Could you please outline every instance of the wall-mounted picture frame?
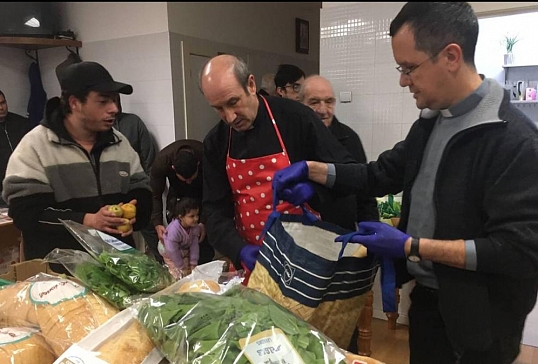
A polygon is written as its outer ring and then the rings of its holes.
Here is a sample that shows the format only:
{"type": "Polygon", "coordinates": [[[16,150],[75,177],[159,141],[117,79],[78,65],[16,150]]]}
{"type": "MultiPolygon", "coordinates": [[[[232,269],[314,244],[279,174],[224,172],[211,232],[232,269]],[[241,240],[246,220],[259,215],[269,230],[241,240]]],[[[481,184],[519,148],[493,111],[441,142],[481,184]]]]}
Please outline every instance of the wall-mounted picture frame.
{"type": "Polygon", "coordinates": [[[306,20],[297,18],[295,19],[296,35],[296,52],[305,54],[309,54],[309,22],[306,20]]]}

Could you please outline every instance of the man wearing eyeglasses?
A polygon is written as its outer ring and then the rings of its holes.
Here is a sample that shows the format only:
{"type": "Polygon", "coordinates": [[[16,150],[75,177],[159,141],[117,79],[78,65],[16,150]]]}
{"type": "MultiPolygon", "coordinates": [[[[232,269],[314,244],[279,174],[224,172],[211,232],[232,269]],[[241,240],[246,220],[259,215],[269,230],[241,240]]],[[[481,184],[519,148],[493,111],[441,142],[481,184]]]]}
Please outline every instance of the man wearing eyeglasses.
{"type": "Polygon", "coordinates": [[[511,104],[509,92],[491,78],[482,80],[473,62],[478,33],[478,20],[469,3],[456,2],[414,3],[406,3],[390,25],[393,55],[400,73],[400,86],[409,88],[421,112],[405,139],[380,155],[377,161],[358,165],[329,164],[309,161],[298,162],[276,173],[273,186],[278,196],[286,200],[291,190],[300,183],[310,180],[337,190],[350,190],[372,196],[403,192],[400,224],[397,229],[379,222],[360,223],[358,232],[348,238],[367,247],[369,253],[396,259],[399,285],[415,278],[416,283],[410,295],[409,328],[410,364],[441,364],[512,363],[518,355],[525,321],[536,302],[538,285],[538,193],[536,186],[538,178],[538,131],[532,121],[511,104]]]}
{"type": "Polygon", "coordinates": [[[276,87],[277,94],[284,98],[295,100],[299,101],[299,93],[301,86],[304,81],[306,76],[303,70],[298,67],[294,65],[288,64],[280,64],[274,79],[276,87]]]}

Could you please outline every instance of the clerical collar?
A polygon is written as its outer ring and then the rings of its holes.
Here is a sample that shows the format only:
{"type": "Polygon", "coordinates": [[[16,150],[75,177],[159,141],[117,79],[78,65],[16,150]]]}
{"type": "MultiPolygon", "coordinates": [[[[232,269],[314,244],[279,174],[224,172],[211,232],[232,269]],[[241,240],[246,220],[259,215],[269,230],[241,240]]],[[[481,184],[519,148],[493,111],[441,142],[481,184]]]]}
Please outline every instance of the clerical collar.
{"type": "Polygon", "coordinates": [[[447,109],[440,110],[441,115],[444,117],[457,117],[463,115],[477,107],[477,106],[485,96],[488,93],[491,80],[485,79],[476,90],[460,102],[457,104],[447,109]]]}

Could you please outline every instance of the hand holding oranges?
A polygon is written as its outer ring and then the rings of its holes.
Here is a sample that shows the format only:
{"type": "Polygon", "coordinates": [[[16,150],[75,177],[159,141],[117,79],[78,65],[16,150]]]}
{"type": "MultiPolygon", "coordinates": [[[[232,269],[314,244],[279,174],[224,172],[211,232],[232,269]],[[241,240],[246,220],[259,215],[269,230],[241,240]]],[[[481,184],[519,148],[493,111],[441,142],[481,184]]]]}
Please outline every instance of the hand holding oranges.
{"type": "Polygon", "coordinates": [[[136,216],[136,206],[131,203],[127,203],[119,205],[118,204],[110,205],[108,208],[109,211],[114,213],[117,217],[121,217],[125,218],[127,222],[125,224],[117,226],[116,229],[123,232],[127,232],[132,229],[132,225],[128,221],[136,216]]]}

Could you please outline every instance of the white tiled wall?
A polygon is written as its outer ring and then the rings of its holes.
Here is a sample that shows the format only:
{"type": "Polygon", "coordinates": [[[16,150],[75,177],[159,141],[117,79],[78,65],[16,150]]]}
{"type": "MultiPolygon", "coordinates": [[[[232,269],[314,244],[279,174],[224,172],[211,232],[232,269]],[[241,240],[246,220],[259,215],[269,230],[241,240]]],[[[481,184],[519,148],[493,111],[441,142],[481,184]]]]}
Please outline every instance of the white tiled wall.
{"type": "Polygon", "coordinates": [[[403,3],[383,3],[383,7],[370,3],[353,3],[351,4],[321,9],[320,74],[331,80],[337,96],[342,91],[352,91],[352,103],[338,103],[335,113],[339,120],[350,126],[359,134],[369,160],[375,160],[381,152],[392,148],[394,144],[403,139],[418,115],[418,110],[408,90],[399,86],[399,75],[395,68],[388,32],[390,23],[401,7],[403,3]]]}

